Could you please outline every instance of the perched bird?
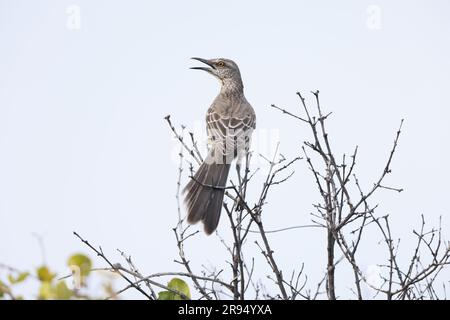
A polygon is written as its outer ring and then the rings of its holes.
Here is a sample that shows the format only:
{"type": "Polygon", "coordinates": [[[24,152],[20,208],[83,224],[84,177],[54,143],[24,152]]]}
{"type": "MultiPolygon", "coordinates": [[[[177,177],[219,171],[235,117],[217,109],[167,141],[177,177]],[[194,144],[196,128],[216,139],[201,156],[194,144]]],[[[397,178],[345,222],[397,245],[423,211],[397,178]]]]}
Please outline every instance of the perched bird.
{"type": "Polygon", "coordinates": [[[232,161],[237,158],[236,166],[239,177],[241,162],[249,149],[252,132],[256,125],[256,117],[253,109],[244,96],[243,85],[240,72],[236,63],[231,60],[222,58],[213,59],[191,58],[206,64],[208,67],[194,67],[190,69],[204,70],[218,79],[222,85],[219,93],[208,110],[206,116],[206,124],[209,148],[207,156],[194,175],[184,189],[188,223],[193,224],[203,221],[205,233],[209,235],[216,230],[219,221],[229,169],[232,161]]]}

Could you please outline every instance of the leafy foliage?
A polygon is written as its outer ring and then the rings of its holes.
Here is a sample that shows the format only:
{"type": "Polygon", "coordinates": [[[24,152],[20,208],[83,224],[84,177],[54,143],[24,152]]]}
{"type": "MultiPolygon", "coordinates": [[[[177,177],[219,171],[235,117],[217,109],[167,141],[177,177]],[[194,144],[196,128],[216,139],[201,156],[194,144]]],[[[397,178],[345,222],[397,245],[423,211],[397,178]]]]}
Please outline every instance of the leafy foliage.
{"type": "MultiPolygon", "coordinates": [[[[6,279],[0,279],[0,299],[23,299],[24,297],[15,293],[18,289],[19,285],[24,284],[29,285],[33,282],[38,283],[38,289],[33,298],[44,300],[58,300],[81,299],[97,299],[82,293],[87,290],[88,279],[91,273],[92,267],[92,260],[87,256],[81,253],[77,253],[70,256],[67,260],[67,264],[72,274],[61,278],[47,265],[42,265],[38,267],[32,272],[16,270],[12,268],[7,268],[6,279]]],[[[103,284],[104,291],[107,297],[113,296],[114,299],[116,296],[112,294],[114,291],[112,283],[109,281],[103,284]]]]}
{"type": "Polygon", "coordinates": [[[168,288],[174,290],[172,291],[163,291],[159,292],[158,296],[158,300],[184,300],[186,297],[191,300],[191,296],[189,287],[186,282],[181,279],[177,278],[172,278],[174,279],[170,280],[167,286],[168,288]],[[185,297],[177,293],[176,292],[182,293],[185,297]]]}

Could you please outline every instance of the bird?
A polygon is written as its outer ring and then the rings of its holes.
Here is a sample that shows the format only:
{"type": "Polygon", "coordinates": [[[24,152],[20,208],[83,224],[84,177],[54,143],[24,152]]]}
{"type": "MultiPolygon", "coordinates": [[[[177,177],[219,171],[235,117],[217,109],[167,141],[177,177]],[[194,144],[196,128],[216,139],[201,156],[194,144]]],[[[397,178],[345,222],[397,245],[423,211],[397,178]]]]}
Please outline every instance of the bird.
{"type": "Polygon", "coordinates": [[[221,85],[220,91],[207,111],[206,116],[206,128],[208,139],[208,151],[206,157],[183,190],[185,207],[187,212],[187,222],[192,225],[202,221],[206,235],[210,235],[216,230],[219,222],[228,175],[232,161],[236,159],[236,169],[240,180],[240,171],[242,160],[249,151],[253,131],[256,127],[256,116],[254,110],[244,95],[244,88],[239,67],[234,61],[224,58],[206,59],[195,57],[193,59],[205,64],[205,67],[192,67],[191,69],[205,71],[218,79],[221,85]]]}

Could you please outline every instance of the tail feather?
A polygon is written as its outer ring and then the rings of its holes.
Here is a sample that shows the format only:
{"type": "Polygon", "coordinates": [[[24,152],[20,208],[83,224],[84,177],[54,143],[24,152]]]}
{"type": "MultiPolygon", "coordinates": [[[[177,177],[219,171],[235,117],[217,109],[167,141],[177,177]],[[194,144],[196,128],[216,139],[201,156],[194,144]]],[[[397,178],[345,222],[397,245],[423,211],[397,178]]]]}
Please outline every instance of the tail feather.
{"type": "Polygon", "coordinates": [[[185,203],[187,210],[187,220],[189,224],[194,224],[200,221],[204,223],[205,232],[209,235],[216,230],[219,221],[224,195],[224,191],[230,167],[230,164],[219,164],[212,161],[204,161],[201,165],[191,180],[186,186],[183,191],[185,194],[185,203]]]}

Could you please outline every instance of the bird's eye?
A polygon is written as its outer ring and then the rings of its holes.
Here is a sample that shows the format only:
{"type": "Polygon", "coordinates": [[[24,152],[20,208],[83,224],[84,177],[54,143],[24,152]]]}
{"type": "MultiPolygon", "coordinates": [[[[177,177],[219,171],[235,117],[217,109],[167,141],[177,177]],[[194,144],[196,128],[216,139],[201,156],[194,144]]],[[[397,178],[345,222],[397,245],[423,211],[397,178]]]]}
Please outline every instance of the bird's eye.
{"type": "Polygon", "coordinates": [[[226,64],[222,61],[218,61],[220,62],[217,62],[217,66],[222,67],[226,66],[224,65],[226,64]]]}

